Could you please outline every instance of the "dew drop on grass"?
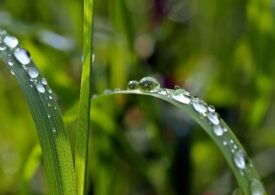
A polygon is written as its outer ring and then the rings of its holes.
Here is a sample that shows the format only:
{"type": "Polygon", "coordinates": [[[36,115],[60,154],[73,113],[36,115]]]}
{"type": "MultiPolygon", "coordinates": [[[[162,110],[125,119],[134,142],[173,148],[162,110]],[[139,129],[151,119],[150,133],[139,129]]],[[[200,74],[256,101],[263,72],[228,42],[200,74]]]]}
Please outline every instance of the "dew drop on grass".
{"type": "Polygon", "coordinates": [[[31,76],[29,77],[33,79],[38,77],[39,73],[37,69],[34,67],[28,67],[27,70],[29,76],[31,76]]]}
{"type": "Polygon", "coordinates": [[[139,82],[135,80],[132,80],[128,82],[128,84],[127,88],[130,90],[135,90],[139,88],[139,82]]]}
{"type": "Polygon", "coordinates": [[[208,111],[211,112],[215,112],[215,107],[213,105],[209,105],[208,107],[208,111]]]}
{"type": "Polygon", "coordinates": [[[53,127],[52,130],[53,134],[54,133],[56,132],[56,128],[53,127]]]}
{"type": "Polygon", "coordinates": [[[146,77],[142,78],[139,82],[139,89],[143,91],[144,92],[158,92],[156,91],[160,88],[160,84],[155,78],[151,77],[146,77]]]}
{"type": "Polygon", "coordinates": [[[169,92],[165,89],[161,88],[156,92],[160,95],[168,96],[169,94],[169,92]]]}
{"type": "Polygon", "coordinates": [[[52,100],[54,98],[51,96],[49,96],[49,99],[52,100]]]}
{"type": "Polygon", "coordinates": [[[3,40],[6,46],[12,49],[16,47],[18,44],[19,43],[17,38],[12,36],[6,35],[8,36],[5,36],[4,40],[3,40]]]}
{"type": "Polygon", "coordinates": [[[5,44],[4,46],[4,44],[0,42],[0,51],[3,51],[7,48],[5,44]]]}
{"type": "Polygon", "coordinates": [[[36,89],[39,91],[37,92],[44,93],[45,91],[45,89],[42,83],[38,82],[37,84],[36,82],[36,89]]]}
{"type": "Polygon", "coordinates": [[[49,114],[46,115],[48,116],[46,117],[51,118],[51,115],[49,114]]]}
{"type": "Polygon", "coordinates": [[[21,64],[26,65],[30,63],[31,62],[31,58],[29,52],[26,50],[22,48],[17,48],[16,50],[15,48],[14,55],[15,57],[21,64]]]}
{"type": "Polygon", "coordinates": [[[265,192],[264,188],[262,184],[259,180],[254,178],[255,179],[252,179],[250,186],[251,191],[251,195],[263,195],[265,192]]]}
{"type": "Polygon", "coordinates": [[[207,116],[208,119],[212,124],[217,125],[220,123],[219,117],[217,113],[215,112],[210,112],[207,116]]]}
{"type": "Polygon", "coordinates": [[[47,78],[42,78],[42,83],[43,85],[47,85],[48,83],[46,79],[47,78]]]}
{"type": "Polygon", "coordinates": [[[239,150],[241,151],[237,151],[234,155],[233,159],[235,164],[238,168],[243,169],[246,167],[245,155],[243,151],[239,150]]]}
{"type": "Polygon", "coordinates": [[[11,59],[8,60],[8,65],[11,66],[15,65],[14,64],[14,61],[11,59]]]}
{"type": "Polygon", "coordinates": [[[207,111],[207,104],[202,100],[198,98],[194,98],[192,101],[192,105],[195,110],[199,113],[205,115],[205,114],[207,111]]]}
{"type": "Polygon", "coordinates": [[[213,131],[216,136],[222,136],[224,132],[223,131],[222,127],[220,125],[216,125],[213,127],[213,131]]]}
{"type": "Polygon", "coordinates": [[[226,147],[227,143],[226,141],[225,141],[223,141],[223,145],[225,145],[226,147]]]}
{"type": "Polygon", "coordinates": [[[184,104],[190,104],[191,100],[190,93],[183,89],[178,89],[174,91],[172,95],[172,98],[175,100],[184,104]]]}
{"type": "Polygon", "coordinates": [[[15,72],[12,70],[10,71],[12,75],[15,75],[15,72]]]}
{"type": "Polygon", "coordinates": [[[47,91],[51,94],[52,94],[52,90],[50,89],[47,91]]]}

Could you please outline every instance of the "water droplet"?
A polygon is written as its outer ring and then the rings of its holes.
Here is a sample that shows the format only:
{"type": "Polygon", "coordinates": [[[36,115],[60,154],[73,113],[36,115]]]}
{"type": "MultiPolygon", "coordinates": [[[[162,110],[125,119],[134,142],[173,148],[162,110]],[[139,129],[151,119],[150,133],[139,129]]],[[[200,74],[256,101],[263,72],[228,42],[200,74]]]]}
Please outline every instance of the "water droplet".
{"type": "Polygon", "coordinates": [[[34,85],[30,85],[31,89],[33,86],[34,85]]]}
{"type": "Polygon", "coordinates": [[[17,38],[12,36],[5,36],[4,41],[5,45],[9,47],[10,48],[15,48],[18,44],[19,43],[17,38]]]}
{"type": "Polygon", "coordinates": [[[172,95],[172,98],[184,104],[189,104],[191,101],[190,93],[183,89],[177,89],[177,91],[176,89],[172,95]]]}
{"type": "Polygon", "coordinates": [[[223,130],[221,126],[217,125],[213,127],[213,131],[216,136],[222,136],[223,134],[223,130]]]}
{"type": "Polygon", "coordinates": [[[7,48],[6,45],[5,45],[2,43],[0,43],[0,51],[3,51],[7,48]]]}
{"type": "Polygon", "coordinates": [[[10,71],[12,75],[15,75],[15,72],[12,70],[10,71]]]}
{"type": "Polygon", "coordinates": [[[55,110],[57,110],[57,107],[54,107],[55,110]]]}
{"type": "Polygon", "coordinates": [[[207,104],[202,100],[198,98],[194,98],[192,101],[192,105],[195,110],[201,114],[205,115],[205,114],[207,111],[207,104]]]}
{"type": "Polygon", "coordinates": [[[8,60],[8,65],[11,66],[15,65],[14,64],[14,61],[11,59],[8,60]]]}
{"type": "Polygon", "coordinates": [[[132,80],[128,82],[128,86],[127,86],[129,90],[135,90],[139,88],[139,82],[135,80],[132,80]]]}
{"type": "Polygon", "coordinates": [[[237,151],[234,155],[233,159],[235,164],[238,168],[243,169],[246,167],[245,156],[244,152],[240,150],[241,151],[237,151]]]}
{"type": "Polygon", "coordinates": [[[158,94],[166,96],[170,94],[169,93],[166,89],[160,88],[157,92],[158,94]]]}
{"type": "Polygon", "coordinates": [[[4,36],[8,33],[4,30],[1,30],[0,32],[0,36],[4,36]]]}
{"type": "Polygon", "coordinates": [[[51,107],[51,105],[52,104],[48,103],[48,107],[51,107]]]}
{"type": "Polygon", "coordinates": [[[54,98],[51,96],[49,96],[49,99],[52,100],[54,98]]]}
{"type": "Polygon", "coordinates": [[[237,149],[237,145],[233,145],[233,148],[236,149],[237,149]]]}
{"type": "Polygon", "coordinates": [[[56,132],[56,128],[53,127],[52,130],[53,134],[54,133],[56,132]]]}
{"type": "Polygon", "coordinates": [[[39,91],[37,92],[44,93],[45,91],[45,89],[42,83],[38,82],[37,84],[36,82],[36,89],[39,91]]]}
{"type": "Polygon", "coordinates": [[[29,76],[31,76],[29,77],[33,79],[38,77],[39,73],[37,69],[34,67],[28,67],[27,70],[29,76]]]}
{"type": "Polygon", "coordinates": [[[26,50],[22,48],[17,48],[16,50],[15,48],[14,55],[15,57],[21,64],[26,65],[30,63],[31,62],[31,58],[29,52],[26,50]]]}
{"type": "Polygon", "coordinates": [[[112,93],[112,90],[108,89],[106,89],[102,92],[105,94],[109,94],[112,93]]]}
{"type": "Polygon", "coordinates": [[[229,130],[225,127],[223,128],[224,132],[227,132],[229,130]]]}
{"type": "Polygon", "coordinates": [[[220,123],[218,114],[215,112],[210,112],[207,116],[208,119],[212,124],[217,125],[220,123]]]}
{"type": "Polygon", "coordinates": [[[232,143],[233,145],[234,142],[231,138],[230,143],[232,143]]]}
{"type": "Polygon", "coordinates": [[[49,114],[46,115],[48,116],[46,117],[51,118],[51,115],[49,114]]]}
{"type": "Polygon", "coordinates": [[[42,83],[43,85],[47,85],[48,83],[46,79],[47,78],[42,78],[42,83]]]}
{"type": "Polygon", "coordinates": [[[160,88],[160,84],[155,78],[151,77],[146,77],[142,78],[139,82],[139,86],[140,90],[141,90],[145,92],[158,92],[156,91],[160,88]]]}
{"type": "Polygon", "coordinates": [[[225,141],[223,141],[223,145],[225,145],[226,147],[227,143],[226,141],[225,141]]]}
{"type": "Polygon", "coordinates": [[[51,95],[52,91],[50,88],[48,91],[51,95]]]}
{"type": "Polygon", "coordinates": [[[208,107],[208,111],[211,112],[215,112],[215,107],[213,105],[209,105],[208,107]]]}
{"type": "Polygon", "coordinates": [[[262,184],[259,180],[254,178],[255,179],[252,179],[250,186],[251,191],[251,195],[261,195],[265,194],[265,190],[262,184]]]}

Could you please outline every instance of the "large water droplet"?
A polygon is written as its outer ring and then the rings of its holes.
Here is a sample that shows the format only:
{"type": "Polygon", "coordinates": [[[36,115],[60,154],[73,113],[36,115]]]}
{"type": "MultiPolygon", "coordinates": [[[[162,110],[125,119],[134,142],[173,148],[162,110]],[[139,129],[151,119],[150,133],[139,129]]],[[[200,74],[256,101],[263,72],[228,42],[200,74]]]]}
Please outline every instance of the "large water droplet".
{"type": "Polygon", "coordinates": [[[39,91],[37,92],[44,93],[45,91],[45,89],[42,83],[38,82],[37,84],[36,82],[36,89],[39,91]]]}
{"type": "Polygon", "coordinates": [[[172,95],[172,98],[184,104],[189,104],[191,101],[190,93],[183,89],[177,89],[177,91],[176,89],[172,95]]]}
{"type": "Polygon", "coordinates": [[[26,50],[22,48],[17,48],[16,50],[15,48],[14,55],[15,57],[21,64],[26,65],[30,63],[31,62],[31,58],[29,52],[26,50]]]}
{"type": "Polygon", "coordinates": [[[218,125],[213,127],[213,131],[216,136],[222,136],[223,134],[223,130],[221,126],[218,125]]]}
{"type": "Polygon", "coordinates": [[[12,36],[7,36],[4,38],[4,42],[7,47],[8,45],[8,47],[13,49],[14,48],[19,44],[17,43],[19,43],[17,38],[12,36]]]}
{"type": "Polygon", "coordinates": [[[37,69],[34,67],[28,67],[27,70],[29,76],[31,76],[29,77],[33,79],[38,77],[39,73],[37,69]]]}
{"type": "Polygon", "coordinates": [[[218,125],[220,122],[218,114],[215,112],[211,112],[209,113],[208,113],[207,117],[210,122],[215,125],[218,125]]]}
{"type": "Polygon", "coordinates": [[[251,193],[251,195],[263,195],[265,192],[264,188],[262,184],[259,180],[254,178],[253,180],[252,178],[252,181],[250,185],[251,193]]]}
{"type": "Polygon", "coordinates": [[[245,155],[243,151],[239,150],[241,151],[237,151],[234,155],[233,159],[235,164],[238,168],[243,169],[246,167],[245,155]]]}
{"type": "Polygon", "coordinates": [[[192,105],[195,110],[201,114],[205,115],[205,114],[207,111],[207,104],[202,100],[198,98],[194,98],[192,101],[192,105]]]}
{"type": "Polygon", "coordinates": [[[128,82],[128,86],[127,86],[129,90],[135,90],[139,88],[139,82],[135,80],[132,80],[128,82]]]}
{"type": "Polygon", "coordinates": [[[145,92],[158,92],[156,91],[160,88],[160,84],[155,78],[149,77],[146,77],[142,78],[139,82],[139,86],[140,90],[144,91],[145,92]]]}

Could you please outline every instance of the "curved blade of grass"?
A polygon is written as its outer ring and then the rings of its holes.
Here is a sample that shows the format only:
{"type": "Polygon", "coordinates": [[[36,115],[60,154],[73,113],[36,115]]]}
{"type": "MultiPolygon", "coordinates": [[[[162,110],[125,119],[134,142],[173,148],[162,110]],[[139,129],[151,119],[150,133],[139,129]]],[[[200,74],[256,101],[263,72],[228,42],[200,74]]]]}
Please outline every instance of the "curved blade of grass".
{"type": "MultiPolygon", "coordinates": [[[[64,194],[69,195],[76,194],[75,175],[71,150],[69,140],[63,124],[62,117],[55,99],[46,81],[37,70],[32,60],[26,65],[24,65],[15,58],[13,50],[21,48],[19,46],[14,47],[7,47],[4,43],[4,39],[7,35],[6,32],[0,30],[1,43],[0,44],[0,58],[7,64],[18,83],[26,99],[34,121],[35,123],[43,155],[43,161],[48,181],[49,190],[49,194],[64,194]],[[30,67],[35,75],[32,80],[27,72],[31,70],[30,67]]],[[[26,50],[20,50],[24,57],[23,61],[29,60],[28,53],[24,52],[26,50]]]]}
{"type": "Polygon", "coordinates": [[[84,41],[83,45],[84,49],[84,56],[82,73],[81,84],[80,98],[79,109],[78,122],[78,126],[76,134],[75,159],[76,179],[77,183],[78,195],[84,195],[86,186],[87,164],[88,146],[89,135],[89,131],[90,105],[90,83],[91,79],[90,79],[92,59],[93,58],[92,54],[93,46],[93,37],[92,33],[93,27],[93,0],[84,0],[84,41]]]}
{"type": "Polygon", "coordinates": [[[239,186],[245,195],[258,194],[266,194],[263,186],[260,180],[257,172],[252,162],[248,157],[243,147],[238,140],[232,131],[223,120],[219,118],[219,125],[226,130],[220,135],[215,134],[213,127],[214,126],[207,117],[209,112],[207,110],[207,114],[203,115],[199,113],[193,108],[192,103],[196,98],[188,95],[191,99],[191,102],[186,104],[179,101],[173,98],[173,94],[175,93],[175,90],[160,88],[153,92],[149,91],[145,92],[139,89],[133,90],[116,91],[112,92],[108,91],[108,94],[104,94],[95,96],[94,99],[95,101],[100,97],[108,95],[121,94],[131,94],[146,95],[155,97],[161,99],[170,103],[174,105],[180,109],[184,112],[199,124],[206,132],[215,143],[222,153],[228,164],[235,176],[239,186]],[[243,155],[243,160],[239,166],[243,167],[243,163],[245,163],[245,168],[239,168],[233,158],[242,157],[240,156],[236,156],[240,150],[243,155]],[[258,191],[260,193],[254,193],[258,191]]]}

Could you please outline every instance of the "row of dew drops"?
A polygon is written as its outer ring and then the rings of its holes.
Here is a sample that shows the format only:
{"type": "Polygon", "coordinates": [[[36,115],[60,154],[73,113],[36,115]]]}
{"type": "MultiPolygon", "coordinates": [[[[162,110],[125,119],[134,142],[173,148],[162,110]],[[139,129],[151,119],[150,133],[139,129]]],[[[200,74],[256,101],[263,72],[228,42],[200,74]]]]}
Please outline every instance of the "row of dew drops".
{"type": "MultiPolygon", "coordinates": [[[[8,52],[8,60],[7,62],[11,69],[11,74],[15,76],[15,72],[13,71],[13,67],[16,59],[22,66],[28,75],[31,83],[30,86],[32,88],[35,86],[36,89],[39,94],[46,94],[45,99],[48,101],[46,106],[51,107],[52,107],[52,103],[53,99],[52,90],[48,87],[48,83],[46,79],[39,74],[39,72],[36,67],[34,67],[31,63],[32,59],[29,53],[26,49],[18,47],[19,43],[19,42],[17,38],[13,36],[8,35],[6,31],[0,31],[0,52],[3,52],[9,49],[12,52],[8,52]]],[[[53,127],[51,127],[51,131],[56,134],[56,129],[53,125],[53,127]]],[[[47,112],[47,117],[51,119],[51,114],[47,112]]],[[[57,111],[57,107],[54,106],[53,109],[57,111]]]]}
{"type": "MultiPolygon", "coordinates": [[[[133,80],[128,82],[128,90],[135,90],[140,91],[146,93],[156,93],[164,96],[173,98],[176,101],[183,104],[191,106],[196,112],[200,114],[200,116],[207,119],[212,127],[213,133],[215,136],[219,137],[223,146],[228,148],[228,149],[232,154],[232,159],[235,165],[240,171],[240,175],[244,177],[246,169],[253,166],[249,162],[244,151],[237,146],[233,139],[226,139],[224,135],[228,132],[228,129],[221,123],[219,115],[215,110],[214,106],[208,104],[204,101],[196,97],[193,97],[189,92],[184,89],[177,87],[173,90],[162,88],[161,89],[160,84],[155,78],[149,77],[144,77],[139,81],[133,80]]],[[[257,178],[252,178],[250,182],[250,190],[252,195],[263,195],[265,192],[264,188],[261,183],[257,178]]],[[[105,90],[103,94],[109,94],[113,92],[118,92],[122,91],[118,88],[113,90],[113,91],[109,89],[105,90]]]]}

